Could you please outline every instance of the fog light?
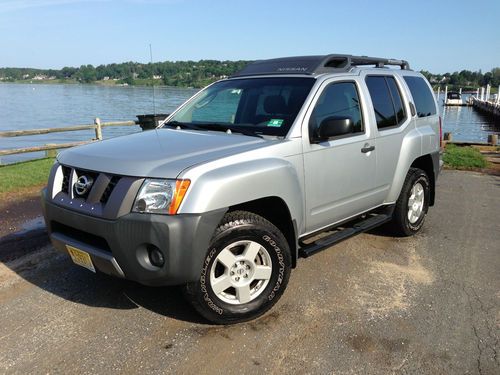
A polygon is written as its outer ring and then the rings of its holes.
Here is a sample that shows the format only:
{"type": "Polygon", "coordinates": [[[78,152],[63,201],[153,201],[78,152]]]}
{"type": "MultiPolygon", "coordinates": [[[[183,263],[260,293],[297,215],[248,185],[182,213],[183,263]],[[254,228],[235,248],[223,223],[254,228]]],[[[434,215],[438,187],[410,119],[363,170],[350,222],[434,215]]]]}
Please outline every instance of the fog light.
{"type": "Polygon", "coordinates": [[[162,253],[157,247],[153,245],[149,245],[148,248],[148,254],[150,263],[154,266],[158,267],[162,267],[165,263],[164,255],[162,253]]]}

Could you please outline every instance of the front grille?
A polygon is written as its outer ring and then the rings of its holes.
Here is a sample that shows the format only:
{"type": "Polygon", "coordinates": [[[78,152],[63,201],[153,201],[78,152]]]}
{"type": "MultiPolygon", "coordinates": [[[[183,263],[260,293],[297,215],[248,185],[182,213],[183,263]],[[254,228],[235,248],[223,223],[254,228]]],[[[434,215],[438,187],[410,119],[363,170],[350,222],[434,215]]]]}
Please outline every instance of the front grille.
{"type": "Polygon", "coordinates": [[[80,230],[52,220],[51,224],[51,228],[53,233],[60,233],[74,240],[94,247],[107,252],[111,253],[110,247],[106,240],[102,237],[85,232],[80,230]]]}
{"type": "Polygon", "coordinates": [[[115,187],[121,179],[121,176],[112,175],[80,169],[72,168],[67,166],[61,165],[63,177],[60,191],[65,194],[76,199],[80,199],[87,200],[91,192],[95,189],[99,192],[103,192],[100,194],[94,195],[93,202],[97,201],[104,205],[107,203],[115,187]],[[91,187],[82,194],[78,194],[75,185],[81,176],[85,176],[93,181],[91,187]],[[99,180],[100,175],[105,175],[106,178],[100,178],[99,180]]]}
{"type": "Polygon", "coordinates": [[[120,178],[119,176],[113,176],[107,186],[100,199],[100,201],[102,204],[106,204],[109,198],[120,178]]]}
{"type": "Polygon", "coordinates": [[[84,170],[75,169],[76,176],[76,180],[74,182],[73,189],[73,193],[76,198],[82,198],[86,200],[89,196],[90,192],[95,185],[98,175],[98,173],[84,170]],[[92,180],[92,186],[82,194],[79,194],[75,186],[80,177],[83,177],[81,176],[86,176],[87,178],[92,180]]]}
{"type": "Polygon", "coordinates": [[[138,181],[142,181],[142,179],[128,176],[116,175],[103,172],[86,170],[65,165],[60,165],[56,171],[53,178],[50,182],[52,185],[51,198],[57,205],[62,206],[70,210],[79,212],[87,215],[109,219],[114,219],[126,213],[129,209],[128,207],[129,201],[124,199],[128,193],[136,194],[139,186],[138,181]],[[88,178],[81,178],[85,176],[88,178]],[[92,180],[91,184],[88,182],[92,180]]]}
{"type": "Polygon", "coordinates": [[[71,168],[64,166],[62,166],[63,178],[62,186],[61,191],[67,194],[69,193],[69,188],[71,173],[71,168]]]}

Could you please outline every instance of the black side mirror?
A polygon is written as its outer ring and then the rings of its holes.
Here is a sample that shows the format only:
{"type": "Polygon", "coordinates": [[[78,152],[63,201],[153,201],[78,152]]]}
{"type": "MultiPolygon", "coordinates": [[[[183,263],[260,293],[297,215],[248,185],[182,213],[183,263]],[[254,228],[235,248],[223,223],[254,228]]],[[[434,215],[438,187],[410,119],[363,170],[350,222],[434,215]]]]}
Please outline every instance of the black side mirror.
{"type": "Polygon", "coordinates": [[[354,125],[352,119],[349,117],[342,117],[332,116],[326,118],[321,122],[314,135],[312,142],[315,143],[327,140],[332,137],[344,135],[354,132],[354,125]]]}

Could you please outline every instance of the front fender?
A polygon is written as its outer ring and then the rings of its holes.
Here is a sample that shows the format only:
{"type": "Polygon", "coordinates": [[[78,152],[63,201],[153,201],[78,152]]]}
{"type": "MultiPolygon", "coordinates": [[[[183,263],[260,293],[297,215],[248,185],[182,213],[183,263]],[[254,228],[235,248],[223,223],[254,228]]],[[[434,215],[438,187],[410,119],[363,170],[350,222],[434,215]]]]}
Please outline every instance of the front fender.
{"type": "Polygon", "coordinates": [[[228,207],[266,197],[279,197],[287,204],[292,220],[296,220],[298,229],[302,227],[303,221],[303,190],[295,167],[290,161],[278,158],[264,158],[222,166],[202,172],[195,168],[183,174],[182,178],[191,179],[191,184],[178,213],[202,213],[228,207]]]}

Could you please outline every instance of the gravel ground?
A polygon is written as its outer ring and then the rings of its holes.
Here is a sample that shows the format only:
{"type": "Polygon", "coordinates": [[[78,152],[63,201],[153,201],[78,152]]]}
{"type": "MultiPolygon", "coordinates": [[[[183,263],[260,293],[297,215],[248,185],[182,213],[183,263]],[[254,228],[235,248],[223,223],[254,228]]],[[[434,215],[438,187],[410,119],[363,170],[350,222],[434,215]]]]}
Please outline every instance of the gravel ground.
{"type": "Polygon", "coordinates": [[[178,288],[151,288],[89,272],[72,264],[68,257],[46,246],[30,254],[0,265],[0,373],[89,373],[157,373],[216,374],[220,373],[375,374],[499,374],[500,298],[500,242],[499,238],[500,178],[471,172],[445,171],[438,182],[437,205],[431,209],[421,233],[412,238],[392,238],[380,230],[358,236],[307,259],[302,259],[292,274],[288,288],[280,302],[267,314],[256,321],[227,327],[208,325],[185,302],[178,288]]]}

